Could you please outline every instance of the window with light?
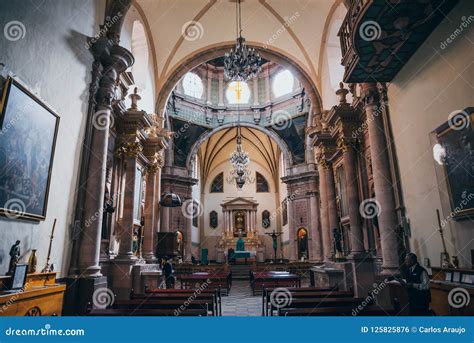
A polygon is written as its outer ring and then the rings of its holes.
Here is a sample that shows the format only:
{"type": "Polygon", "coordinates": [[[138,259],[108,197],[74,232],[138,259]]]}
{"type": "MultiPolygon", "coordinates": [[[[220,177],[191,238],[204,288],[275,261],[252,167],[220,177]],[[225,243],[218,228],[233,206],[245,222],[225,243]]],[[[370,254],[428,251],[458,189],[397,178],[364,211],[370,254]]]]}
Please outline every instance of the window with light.
{"type": "Polygon", "coordinates": [[[233,81],[228,84],[226,92],[226,97],[229,104],[245,104],[249,102],[251,93],[250,94],[250,89],[247,83],[242,81],[233,81]]]}
{"type": "Polygon", "coordinates": [[[274,78],[272,86],[273,93],[275,97],[276,98],[288,94],[292,92],[294,88],[294,78],[292,74],[289,70],[285,70],[280,72],[274,77],[274,78]]]}
{"type": "Polygon", "coordinates": [[[184,94],[188,96],[196,98],[201,99],[203,94],[203,84],[201,79],[197,74],[190,72],[188,72],[184,77],[182,83],[184,94]]]}

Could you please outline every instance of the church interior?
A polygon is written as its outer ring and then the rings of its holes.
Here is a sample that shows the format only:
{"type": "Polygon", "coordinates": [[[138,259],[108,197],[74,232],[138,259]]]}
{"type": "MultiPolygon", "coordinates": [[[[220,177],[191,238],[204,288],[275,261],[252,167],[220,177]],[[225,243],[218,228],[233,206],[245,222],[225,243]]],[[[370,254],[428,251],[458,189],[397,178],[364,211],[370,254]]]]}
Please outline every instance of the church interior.
{"type": "Polygon", "coordinates": [[[0,300],[0,316],[400,316],[415,315],[474,316],[474,193],[474,1],[467,0],[89,0],[0,1],[0,300]]]}

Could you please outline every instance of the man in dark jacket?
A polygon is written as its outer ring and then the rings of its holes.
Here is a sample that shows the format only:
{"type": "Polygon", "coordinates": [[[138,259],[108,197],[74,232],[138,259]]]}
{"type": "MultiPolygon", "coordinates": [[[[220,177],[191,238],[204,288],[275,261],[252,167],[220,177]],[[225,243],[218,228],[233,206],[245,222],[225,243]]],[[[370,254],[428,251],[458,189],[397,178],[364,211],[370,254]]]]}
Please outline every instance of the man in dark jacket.
{"type": "Polygon", "coordinates": [[[405,277],[409,303],[409,311],[410,315],[417,316],[430,315],[429,304],[431,301],[431,296],[429,288],[429,279],[428,272],[417,262],[417,256],[413,253],[408,253],[405,258],[405,262],[407,269],[405,277]]]}
{"type": "Polygon", "coordinates": [[[172,260],[171,258],[168,258],[164,264],[163,267],[163,271],[165,278],[166,288],[169,289],[174,288],[175,279],[173,275],[173,271],[172,260]]]}

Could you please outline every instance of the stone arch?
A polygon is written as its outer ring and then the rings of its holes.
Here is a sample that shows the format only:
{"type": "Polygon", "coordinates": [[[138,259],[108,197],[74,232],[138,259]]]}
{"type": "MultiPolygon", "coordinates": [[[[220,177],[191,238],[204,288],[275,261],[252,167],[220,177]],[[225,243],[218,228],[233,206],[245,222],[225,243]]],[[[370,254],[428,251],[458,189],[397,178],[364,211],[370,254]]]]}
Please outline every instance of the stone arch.
{"type": "MultiPolygon", "coordinates": [[[[198,50],[190,54],[183,59],[169,72],[165,78],[166,81],[158,87],[159,90],[157,95],[156,110],[157,113],[163,113],[172,90],[185,73],[189,71],[203,63],[223,55],[229,50],[235,46],[235,41],[225,42],[208,46],[198,50]]],[[[264,45],[258,42],[247,42],[248,46],[258,49],[262,57],[279,64],[287,68],[292,71],[296,78],[300,80],[311,102],[312,109],[308,115],[307,122],[312,124],[314,115],[321,113],[322,109],[322,104],[320,94],[315,82],[311,77],[311,73],[294,57],[277,48],[264,45]]]]}
{"type": "MultiPolygon", "coordinates": [[[[193,162],[201,145],[212,136],[218,132],[233,127],[237,127],[237,123],[229,123],[213,129],[202,134],[199,138],[193,145],[187,157],[186,164],[187,169],[192,176],[194,172],[194,166],[193,162]]],[[[287,145],[277,134],[270,130],[264,127],[255,124],[249,123],[240,123],[240,126],[254,129],[258,130],[272,138],[278,146],[282,152],[285,159],[289,162],[288,165],[292,165],[293,159],[290,151],[287,145]]]]}

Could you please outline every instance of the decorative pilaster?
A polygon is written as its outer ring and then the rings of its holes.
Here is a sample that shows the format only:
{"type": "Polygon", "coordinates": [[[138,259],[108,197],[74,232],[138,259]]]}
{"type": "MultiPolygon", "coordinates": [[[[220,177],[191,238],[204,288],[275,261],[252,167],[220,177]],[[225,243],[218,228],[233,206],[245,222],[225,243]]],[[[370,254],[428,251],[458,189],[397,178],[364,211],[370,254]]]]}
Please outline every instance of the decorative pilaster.
{"type": "Polygon", "coordinates": [[[381,240],[382,256],[383,260],[382,269],[382,274],[399,274],[399,264],[398,247],[396,234],[397,226],[397,219],[395,209],[395,202],[393,192],[388,154],[386,148],[386,139],[378,90],[375,83],[362,83],[362,97],[364,101],[367,120],[369,137],[375,195],[376,200],[380,206],[378,209],[378,218],[381,240]]]}
{"type": "Polygon", "coordinates": [[[295,217],[294,202],[292,198],[288,196],[287,200],[288,218],[289,240],[288,252],[289,260],[294,262],[297,258],[296,243],[296,224],[297,222],[295,217]]]}
{"type": "Polygon", "coordinates": [[[327,201],[327,190],[326,181],[327,183],[326,174],[327,164],[325,159],[322,154],[316,154],[316,161],[318,165],[319,183],[320,200],[321,202],[320,211],[322,244],[323,258],[324,262],[329,262],[331,259],[331,245],[332,247],[330,229],[328,216],[327,201]]]}
{"type": "Polygon", "coordinates": [[[322,240],[320,232],[319,222],[318,218],[319,218],[318,202],[317,193],[315,192],[310,192],[310,200],[309,198],[310,206],[310,216],[311,220],[309,224],[310,226],[310,234],[313,242],[312,247],[312,251],[313,259],[317,262],[322,262],[324,258],[322,240]]]}

